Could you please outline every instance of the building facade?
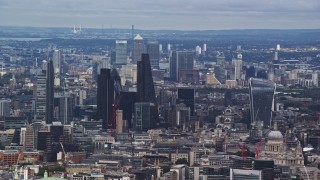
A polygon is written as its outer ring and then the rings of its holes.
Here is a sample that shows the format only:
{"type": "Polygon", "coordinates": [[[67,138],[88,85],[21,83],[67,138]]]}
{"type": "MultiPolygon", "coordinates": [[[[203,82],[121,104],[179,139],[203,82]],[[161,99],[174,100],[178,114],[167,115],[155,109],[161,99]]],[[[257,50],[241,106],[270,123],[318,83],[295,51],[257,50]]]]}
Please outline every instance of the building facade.
{"type": "Polygon", "coordinates": [[[114,129],[115,124],[113,122],[113,111],[114,91],[114,81],[111,77],[111,73],[110,69],[101,69],[101,73],[98,75],[98,79],[97,102],[97,108],[98,119],[103,121],[102,122],[102,128],[105,130],[109,128],[110,128],[114,129]]]}
{"type": "Polygon", "coordinates": [[[159,45],[158,41],[148,41],[147,46],[147,52],[149,55],[151,67],[153,69],[159,69],[159,62],[160,56],[159,45]]]}
{"type": "Polygon", "coordinates": [[[115,64],[118,65],[123,65],[127,64],[127,41],[125,40],[116,40],[116,57],[115,64]]]}
{"type": "Polygon", "coordinates": [[[272,81],[264,80],[265,79],[250,78],[249,81],[249,93],[250,105],[251,123],[254,124],[258,122],[263,122],[263,126],[266,128],[271,126],[272,116],[272,112],[274,100],[274,96],[276,87],[274,83],[272,81]]]}

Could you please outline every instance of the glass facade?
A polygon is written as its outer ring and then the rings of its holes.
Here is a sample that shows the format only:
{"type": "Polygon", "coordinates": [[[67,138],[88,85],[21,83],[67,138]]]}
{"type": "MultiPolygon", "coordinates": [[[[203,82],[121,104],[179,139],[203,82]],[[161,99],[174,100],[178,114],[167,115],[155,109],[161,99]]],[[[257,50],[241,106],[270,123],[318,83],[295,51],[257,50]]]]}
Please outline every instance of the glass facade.
{"type": "Polygon", "coordinates": [[[159,45],[158,41],[148,41],[147,48],[147,53],[149,54],[151,67],[153,69],[159,69],[159,60],[160,56],[159,45]]]}
{"type": "Polygon", "coordinates": [[[250,100],[250,107],[251,123],[254,124],[259,121],[263,122],[263,126],[266,128],[271,126],[272,115],[272,111],[274,99],[275,87],[276,89],[275,83],[272,82],[267,80],[254,78],[250,78],[249,82],[250,100]]]}
{"type": "Polygon", "coordinates": [[[117,40],[116,43],[116,59],[115,64],[118,65],[123,65],[127,64],[127,41],[125,40],[117,40]]]}

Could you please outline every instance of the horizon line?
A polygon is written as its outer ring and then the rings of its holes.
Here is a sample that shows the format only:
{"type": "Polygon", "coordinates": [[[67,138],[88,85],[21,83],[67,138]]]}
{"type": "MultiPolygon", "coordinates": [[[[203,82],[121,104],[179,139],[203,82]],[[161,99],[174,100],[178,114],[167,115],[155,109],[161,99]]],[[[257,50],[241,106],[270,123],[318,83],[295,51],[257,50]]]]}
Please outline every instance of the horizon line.
{"type": "MultiPolygon", "coordinates": [[[[237,31],[256,30],[281,30],[279,31],[286,30],[320,30],[320,28],[250,28],[226,29],[184,29],[142,29],[138,28],[133,30],[147,31],[237,31]]],[[[56,27],[50,26],[28,26],[10,25],[0,25],[0,27],[22,28],[49,28],[56,29],[60,28],[71,29],[74,27],[72,26],[68,27],[62,26],[54,26],[56,27]]],[[[100,29],[109,30],[132,30],[131,28],[107,28],[89,27],[85,27],[81,26],[81,28],[84,29],[93,29],[102,30],[100,29]]],[[[76,28],[79,28],[80,26],[76,26],[76,28]]]]}

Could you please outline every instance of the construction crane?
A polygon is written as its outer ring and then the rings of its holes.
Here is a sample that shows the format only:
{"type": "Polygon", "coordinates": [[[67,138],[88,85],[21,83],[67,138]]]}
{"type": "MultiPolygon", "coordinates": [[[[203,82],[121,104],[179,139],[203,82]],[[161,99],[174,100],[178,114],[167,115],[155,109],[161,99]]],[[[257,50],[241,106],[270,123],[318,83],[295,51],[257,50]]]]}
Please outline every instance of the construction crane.
{"type": "Polygon", "coordinates": [[[239,142],[239,148],[241,149],[241,153],[243,160],[246,160],[247,159],[246,154],[246,148],[245,144],[240,144],[239,142]]]}
{"type": "Polygon", "coordinates": [[[258,159],[259,157],[260,150],[262,145],[262,137],[260,137],[259,143],[256,149],[255,154],[255,158],[258,159]]]}
{"type": "Polygon", "coordinates": [[[308,180],[310,180],[308,172],[306,166],[304,166],[305,172],[307,176],[308,180]]]}
{"type": "Polygon", "coordinates": [[[65,167],[67,164],[67,155],[64,149],[64,147],[62,143],[60,142],[61,147],[63,152],[64,157],[63,164],[65,167]]]}

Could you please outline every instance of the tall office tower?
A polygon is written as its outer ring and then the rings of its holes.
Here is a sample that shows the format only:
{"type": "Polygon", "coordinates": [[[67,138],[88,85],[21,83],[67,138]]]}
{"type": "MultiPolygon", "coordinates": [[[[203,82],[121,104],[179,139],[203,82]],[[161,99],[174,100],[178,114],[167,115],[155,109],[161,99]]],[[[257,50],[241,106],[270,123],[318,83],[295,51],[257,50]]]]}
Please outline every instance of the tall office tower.
{"type": "MultiPolygon", "coordinates": [[[[127,127],[131,128],[133,127],[132,120],[132,115],[134,112],[134,105],[137,101],[137,93],[135,92],[121,92],[121,95],[118,104],[118,108],[124,111],[123,112],[122,117],[123,115],[123,121],[126,121],[127,123],[127,127]]],[[[124,122],[123,123],[124,125],[124,122]]]]}
{"type": "Polygon", "coordinates": [[[116,132],[118,133],[122,133],[123,131],[123,110],[116,110],[116,132]]]}
{"type": "Polygon", "coordinates": [[[217,61],[217,65],[221,67],[222,68],[224,68],[225,62],[225,56],[223,52],[219,52],[217,56],[216,57],[217,61]]]}
{"type": "Polygon", "coordinates": [[[173,51],[172,54],[170,62],[170,78],[174,81],[179,81],[180,75],[180,70],[192,70],[194,66],[193,57],[193,52],[191,51],[173,51]]]}
{"type": "Polygon", "coordinates": [[[127,64],[127,41],[125,40],[116,40],[116,58],[115,65],[123,65],[127,64]]]}
{"type": "Polygon", "coordinates": [[[156,102],[155,92],[154,85],[152,77],[151,67],[150,62],[149,55],[147,54],[142,54],[142,60],[138,62],[137,67],[137,85],[138,101],[141,102],[156,102]]]}
{"type": "Polygon", "coordinates": [[[2,116],[6,117],[10,116],[11,106],[11,100],[9,99],[1,99],[0,102],[0,116],[2,116]]]}
{"type": "Polygon", "coordinates": [[[319,72],[315,71],[312,73],[312,76],[313,86],[318,87],[319,85],[318,73],[319,72]]]}
{"type": "Polygon", "coordinates": [[[98,80],[97,101],[97,111],[98,119],[102,119],[102,127],[104,130],[109,129],[115,129],[115,125],[113,121],[113,111],[114,91],[114,81],[111,77],[111,70],[109,69],[101,69],[100,73],[98,76],[98,80]]]}
{"type": "Polygon", "coordinates": [[[75,103],[74,97],[69,95],[70,94],[65,94],[61,96],[55,96],[55,102],[56,116],[55,114],[56,119],[62,123],[63,124],[68,124],[72,121],[74,110],[73,112],[73,108],[75,105],[74,101],[75,103]]]}
{"type": "Polygon", "coordinates": [[[42,73],[37,76],[36,94],[36,108],[35,117],[35,121],[44,121],[45,118],[46,106],[46,70],[43,70],[42,73]]]}
{"type": "Polygon", "coordinates": [[[98,61],[93,61],[92,66],[92,79],[96,81],[97,81],[98,71],[99,65],[98,61]]]}
{"type": "Polygon", "coordinates": [[[60,50],[54,50],[53,55],[53,61],[54,77],[54,85],[56,86],[60,86],[60,78],[61,62],[61,54],[60,50]]]}
{"type": "Polygon", "coordinates": [[[152,112],[153,107],[155,107],[155,104],[148,102],[136,102],[134,106],[134,116],[135,114],[134,127],[135,131],[141,132],[142,131],[147,131],[151,128],[155,126],[152,125],[153,121],[152,112]]]}
{"type": "Polygon", "coordinates": [[[141,54],[144,53],[144,42],[142,37],[138,34],[134,37],[133,42],[133,54],[132,63],[134,64],[138,62],[136,61],[141,61],[141,54]]]}
{"type": "Polygon", "coordinates": [[[54,72],[53,63],[50,59],[47,64],[46,81],[46,101],[45,116],[45,120],[47,124],[51,124],[54,120],[54,72]]]}
{"type": "Polygon", "coordinates": [[[35,148],[35,132],[33,127],[31,126],[33,125],[27,125],[25,129],[24,137],[23,141],[22,145],[23,143],[24,150],[34,150],[35,148]]]}
{"type": "Polygon", "coordinates": [[[203,49],[202,47],[203,51],[207,51],[207,44],[203,44],[203,49]]]}
{"type": "Polygon", "coordinates": [[[280,46],[281,45],[277,44],[276,51],[274,52],[274,56],[272,61],[273,65],[273,69],[279,69],[279,65],[280,61],[279,63],[278,53],[280,50],[280,46]]]}
{"type": "Polygon", "coordinates": [[[274,83],[272,81],[264,80],[265,79],[250,78],[249,81],[249,89],[250,109],[251,121],[252,125],[257,124],[259,124],[259,122],[262,122],[264,127],[266,128],[271,127],[272,116],[272,112],[274,100],[274,95],[276,87],[274,83]]]}
{"type": "Polygon", "coordinates": [[[234,67],[234,80],[238,80],[241,79],[241,75],[242,63],[242,54],[238,53],[240,54],[237,54],[237,58],[236,59],[232,59],[232,64],[234,67]]]}
{"type": "Polygon", "coordinates": [[[151,115],[150,113],[151,118],[150,118],[152,122],[150,123],[152,128],[156,127],[157,122],[158,124],[159,119],[158,114],[157,103],[155,93],[154,85],[152,75],[150,62],[149,55],[147,54],[142,54],[142,60],[138,62],[137,67],[137,86],[138,102],[147,102],[152,103],[155,105],[151,107],[151,115]]]}
{"type": "Polygon", "coordinates": [[[177,104],[182,103],[186,105],[186,107],[190,107],[190,112],[192,117],[194,114],[195,109],[194,107],[195,99],[194,95],[195,97],[195,90],[190,88],[179,88],[177,89],[178,95],[177,104]]]}
{"type": "Polygon", "coordinates": [[[148,41],[147,46],[147,54],[149,54],[150,62],[152,70],[153,69],[159,69],[159,62],[160,56],[159,45],[158,41],[148,41]]]}

